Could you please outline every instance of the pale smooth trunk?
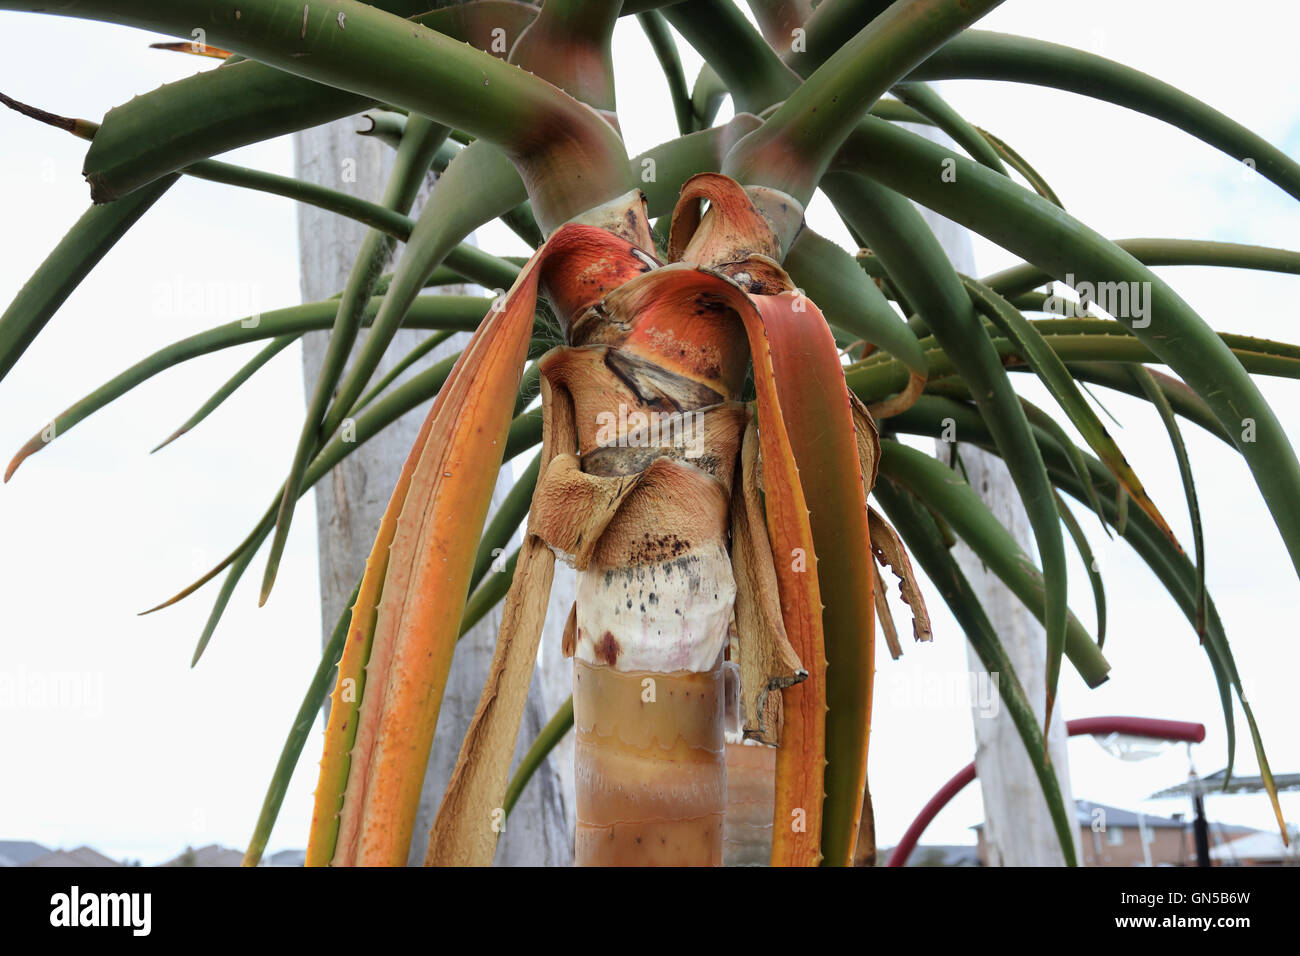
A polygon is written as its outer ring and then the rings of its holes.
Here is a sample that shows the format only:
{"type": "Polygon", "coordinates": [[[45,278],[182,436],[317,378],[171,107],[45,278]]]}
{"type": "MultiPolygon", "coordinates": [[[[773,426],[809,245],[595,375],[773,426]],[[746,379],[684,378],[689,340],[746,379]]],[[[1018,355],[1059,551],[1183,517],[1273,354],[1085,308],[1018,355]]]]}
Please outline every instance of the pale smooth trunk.
{"type": "Polygon", "coordinates": [[[644,865],[721,866],[727,782],[723,732],[723,677],[721,659],[711,671],[666,673],[627,671],[575,661],[574,692],[578,815],[575,858],[580,866],[644,865]]]}
{"type": "Polygon", "coordinates": [[[724,866],[768,866],[771,854],[775,797],[775,776],[777,748],[756,742],[727,741],[726,745],[727,791],[723,854],[724,866]]]}

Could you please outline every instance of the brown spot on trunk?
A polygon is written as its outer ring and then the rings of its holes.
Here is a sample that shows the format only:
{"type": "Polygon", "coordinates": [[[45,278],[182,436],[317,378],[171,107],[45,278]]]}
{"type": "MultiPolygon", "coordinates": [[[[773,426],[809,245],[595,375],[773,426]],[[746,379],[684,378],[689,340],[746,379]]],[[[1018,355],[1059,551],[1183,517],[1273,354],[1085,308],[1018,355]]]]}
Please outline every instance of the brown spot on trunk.
{"type": "Polygon", "coordinates": [[[635,543],[629,556],[631,563],[637,565],[663,562],[674,558],[678,558],[691,549],[691,543],[674,534],[658,534],[651,532],[645,532],[641,541],[635,543]]]}
{"type": "Polygon", "coordinates": [[[600,662],[608,666],[614,666],[616,662],[621,649],[620,644],[610,631],[606,631],[600,640],[595,644],[594,651],[597,658],[600,662]]]}

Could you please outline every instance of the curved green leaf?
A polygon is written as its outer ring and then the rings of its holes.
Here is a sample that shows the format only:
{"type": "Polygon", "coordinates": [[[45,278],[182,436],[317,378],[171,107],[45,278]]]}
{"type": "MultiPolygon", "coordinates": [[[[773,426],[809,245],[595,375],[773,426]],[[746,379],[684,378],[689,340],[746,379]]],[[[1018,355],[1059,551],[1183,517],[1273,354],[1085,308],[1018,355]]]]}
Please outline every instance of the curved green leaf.
{"type": "MultiPolygon", "coordinates": [[[[1051,716],[1067,634],[1066,571],[1064,544],[1051,486],[1022,407],[987,330],[978,317],[967,292],[940,245],[916,209],[899,194],[868,180],[848,181],[842,175],[828,176],[823,186],[845,216],[864,234],[875,254],[933,332],[949,361],[960,373],[993,430],[1032,527],[1046,582],[1044,624],[1047,634],[1047,718],[1051,716]]],[[[1011,184],[1006,178],[979,167],[985,174],[1011,184]]],[[[931,361],[931,376],[938,376],[935,364],[931,361]]]]}
{"type": "MultiPolygon", "coordinates": [[[[1300,274],[1300,253],[1285,249],[1207,240],[1137,238],[1114,240],[1114,244],[1147,266],[1212,266],[1294,274],[1300,274]]],[[[1033,264],[1027,263],[1008,268],[981,280],[996,291],[1008,297],[1026,292],[1051,281],[1052,276],[1033,264]]]]}
{"type": "MultiPolygon", "coordinates": [[[[1099,649],[1104,648],[1106,628],[1106,599],[1103,580],[1101,576],[1099,565],[1083,530],[1067,504],[1056,494],[1057,507],[1062,520],[1075,544],[1088,575],[1093,590],[1096,619],[1097,623],[1096,642],[1099,649]]],[[[1090,494],[1090,501],[1097,497],[1086,471],[1080,476],[1081,484],[1090,494]]],[[[1104,516],[1099,513],[1104,523],[1104,516]]]]}
{"type": "MultiPolygon", "coordinates": [[[[334,431],[323,422],[335,397],[335,391],[361,326],[362,317],[377,281],[395,246],[392,237],[372,228],[364,237],[342,294],[307,409],[287,477],[260,592],[259,605],[265,604],[273,585],[292,522],[302,476],[314,452],[334,431]]],[[[409,119],[380,205],[404,213],[408,211],[424,181],[435,153],[448,136],[448,129],[418,115],[409,119]]],[[[350,401],[341,406],[345,414],[353,407],[350,401]]],[[[420,275],[420,286],[428,275],[420,275]]]]}
{"type": "Polygon", "coordinates": [[[919,112],[945,133],[973,159],[992,170],[1007,175],[998,151],[992,142],[966,121],[949,103],[927,84],[919,82],[905,82],[894,85],[892,92],[901,102],[919,112]]]}
{"type": "Polygon", "coordinates": [[[907,4],[894,4],[850,39],[790,93],[764,124],[731,149],[722,170],[744,184],[761,185],[784,191],[806,206],[836,152],[871,105],[937,47],[1000,4],[1002,0],[913,0],[907,4]]]}
{"type": "Polygon", "coordinates": [[[507,788],[503,805],[507,817],[537,769],[555,747],[573,727],[574,721],[573,700],[571,695],[548,721],[521,760],[507,788]]]}
{"type": "Polygon", "coordinates": [[[1199,636],[1204,640],[1206,612],[1205,562],[1203,532],[1199,505],[1189,456],[1173,410],[1165,396],[1148,371],[1140,366],[1135,366],[1130,371],[1134,379],[1158,412],[1169,436],[1177,461],[1192,526],[1196,560],[1196,584],[1197,606],[1195,626],[1199,636]]]}
{"type": "MultiPolygon", "coordinates": [[[[40,450],[94,412],[160,372],[193,358],[235,345],[330,327],[336,312],[336,302],[326,301],[267,312],[228,323],[183,339],[152,354],[84,397],[53,419],[50,424],[32,437],[15,456],[6,470],[5,481],[9,479],[25,458],[40,450]]],[[[420,296],[408,317],[407,325],[412,328],[447,329],[470,331],[476,328],[491,303],[486,299],[467,296],[420,296]]],[[[374,297],[363,315],[363,324],[372,319],[380,307],[383,297],[374,297]]]]}
{"type": "Polygon", "coordinates": [[[912,371],[924,377],[929,369],[916,336],[892,309],[879,289],[863,272],[847,252],[805,226],[787,253],[783,265],[801,290],[814,301],[830,323],[884,349],[904,363],[912,371]]]}
{"type": "Polygon", "coordinates": [[[167,177],[123,201],[92,206],[68,232],[19,292],[0,318],[0,381],[5,376],[71,293],[126,232],[175,182],[175,177],[167,177]]]}
{"type": "MultiPolygon", "coordinates": [[[[881,472],[919,498],[951,528],[1010,589],[1040,622],[1044,623],[1044,602],[1046,586],[1044,576],[970,486],[939,460],[895,441],[884,439],[881,443],[881,472]]],[[[1109,665],[1083,627],[1072,614],[1067,614],[1065,652],[1089,686],[1096,687],[1107,679],[1109,665]]],[[[958,427],[959,440],[969,440],[958,427]]]]}
{"type": "Polygon", "coordinates": [[[310,682],[291,727],[271,778],[265,798],[242,864],[246,866],[256,866],[262,857],[305,743],[334,681],[334,672],[342,654],[352,616],[352,610],[360,588],[358,580],[323,650],[320,662],[310,682]]]}
{"type": "Polygon", "coordinates": [[[1024,37],[971,29],[951,40],[910,74],[909,79],[932,80],[956,78],[1011,81],[1046,86],[1099,99],[1143,113],[1177,127],[1238,160],[1251,160],[1258,172],[1295,197],[1300,199],[1300,166],[1280,150],[1235,121],[1179,89],[1132,68],[1076,48],[1024,37]]]}
{"type": "Polygon", "coordinates": [[[980,233],[1062,279],[1070,275],[1092,283],[1136,282],[1146,293],[1149,310],[1145,320],[1135,316],[1126,323],[1137,337],[1206,401],[1247,462],[1300,575],[1300,510],[1293,506],[1300,497],[1300,463],[1280,422],[1239,360],[1220,337],[1166,283],[1130,255],[1051,204],[1006,179],[888,123],[867,117],[859,125],[848,160],[856,169],[980,233]],[[952,189],[930,173],[946,159],[953,159],[961,189],[952,189]]]}
{"type": "Polygon", "coordinates": [[[297,339],[297,335],[285,335],[275,339],[238,370],[191,416],[165,439],[151,450],[151,454],[165,447],[185,434],[202,421],[218,407],[245,382],[263,366],[297,339]]]}
{"type": "Polygon", "coordinates": [[[694,116],[691,93],[687,87],[679,53],[666,21],[659,11],[647,11],[636,16],[648,39],[665,76],[674,108],[679,131],[683,136],[695,131],[694,116]]]}
{"type": "Polygon", "coordinates": [[[980,311],[991,320],[1032,368],[1075,427],[1138,504],[1172,539],[1173,533],[1116,443],[1079,390],[1067,368],[1039,330],[1001,296],[979,281],[963,276],[963,281],[980,311]]]}
{"type": "MultiPolygon", "coordinates": [[[[54,8],[27,0],[4,0],[0,8],[50,13],[113,22],[186,38],[196,23],[204,24],[208,42],[287,72],[352,92],[369,100],[387,102],[498,144],[526,169],[535,185],[548,184],[536,198],[535,211],[546,228],[554,228],[578,213],[623,194],[632,187],[621,138],[601,116],[538,77],[434,31],[355,0],[340,0],[290,17],[282,0],[72,0],[54,8]],[[560,128],[566,136],[547,135],[560,128]],[[562,168],[563,180],[552,174],[562,168]]],[[[97,176],[100,170],[88,155],[87,176],[97,176]]]]}

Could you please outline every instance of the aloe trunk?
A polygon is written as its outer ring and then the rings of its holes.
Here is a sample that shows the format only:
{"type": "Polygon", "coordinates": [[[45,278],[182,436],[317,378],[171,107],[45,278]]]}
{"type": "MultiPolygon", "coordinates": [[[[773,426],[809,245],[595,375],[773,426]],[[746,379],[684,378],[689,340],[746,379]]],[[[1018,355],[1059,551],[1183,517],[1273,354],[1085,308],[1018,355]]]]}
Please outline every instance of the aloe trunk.
{"type": "Polygon", "coordinates": [[[576,863],[587,866],[642,865],[683,866],[717,866],[723,862],[723,836],[728,786],[722,723],[724,693],[721,661],[707,671],[625,671],[578,660],[574,672],[577,801],[576,863]]]}
{"type": "MultiPolygon", "coordinates": [[[[699,311],[668,295],[656,273],[637,270],[596,308],[553,296],[551,305],[565,320],[568,345],[549,352],[540,367],[553,391],[570,394],[575,412],[575,475],[557,488],[598,490],[617,502],[614,511],[603,501],[602,525],[575,533],[568,558],[579,567],[570,649],[574,656],[577,804],[576,860],[580,864],[720,865],[725,786],[722,659],[737,590],[728,549],[729,505],[746,411],[738,402],[748,356],[742,323],[718,310],[700,322],[699,311]]],[[[653,250],[638,201],[631,210],[639,225],[631,231],[648,263],[653,250]]],[[[536,521],[531,529],[567,549],[569,539],[536,521]]]]}
{"type": "Polygon", "coordinates": [[[727,794],[723,844],[723,858],[725,866],[766,866],[770,858],[772,842],[776,748],[753,741],[727,739],[726,748],[727,794]]]}

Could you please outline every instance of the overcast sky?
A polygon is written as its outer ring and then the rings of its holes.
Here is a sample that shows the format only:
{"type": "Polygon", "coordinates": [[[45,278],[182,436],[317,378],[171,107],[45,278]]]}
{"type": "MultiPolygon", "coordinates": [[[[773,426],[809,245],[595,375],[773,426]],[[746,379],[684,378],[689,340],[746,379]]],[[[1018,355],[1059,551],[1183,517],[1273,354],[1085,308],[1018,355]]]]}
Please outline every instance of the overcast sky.
{"type": "MultiPolygon", "coordinates": [[[[285,734],[320,655],[314,521],[296,520],[272,600],[256,608],[256,574],[247,574],[200,666],[188,665],[217,586],[154,616],[135,615],[188,583],[244,537],[280,483],[304,412],[299,351],[287,349],[197,430],[153,457],[147,453],[256,350],[254,346],[194,360],[120,399],[32,458],[0,492],[0,670],[4,729],[0,742],[0,839],[32,839],[53,847],[90,844],[111,855],[160,862],[190,845],[245,846],[285,734]],[[74,689],[73,699],[49,704],[37,692],[54,684],[74,689]]],[[[0,450],[6,457],[58,411],[165,343],[246,314],[299,302],[294,209],[287,200],[188,179],[176,185],[82,283],[0,387],[0,450]]],[[[1000,135],[1039,169],[1074,215],[1109,237],[1166,236],[1300,247],[1300,204],[1213,149],[1152,120],[1075,95],[1007,84],[951,82],[942,91],[969,120],[1000,135]]],[[[1231,18],[1210,2],[1032,3],[1010,0],[982,25],[1093,50],[1144,70],[1219,108],[1294,156],[1300,155],[1300,60],[1294,54],[1300,11],[1282,0],[1238,2],[1231,18]]],[[[1295,688],[1299,655],[1300,585],[1245,465],[1217,441],[1189,424],[1186,433],[1201,496],[1211,586],[1276,772],[1300,771],[1295,688]]],[[[1212,671],[1183,617],[1139,559],[1086,521],[1108,586],[1110,682],[1091,692],[1066,668],[1060,702],[1066,717],[1130,714],[1204,722],[1208,738],[1190,754],[1202,774],[1224,766],[1226,742],[1212,671]]],[[[892,845],[928,797],[973,756],[963,637],[927,583],[936,640],[891,663],[881,646],[871,768],[880,844],[892,845]]],[[[0,17],[0,91],[56,112],[98,120],[112,106],[211,63],[147,49],[151,34],[59,18],[3,13],[0,17]]],[[[0,301],[7,303],[89,203],[80,172],[85,143],[7,112],[0,113],[0,301]]],[[[1218,329],[1295,341],[1297,277],[1183,268],[1161,272],[1218,329]]],[[[1177,746],[1144,763],[1120,762],[1085,737],[1069,745],[1075,796],[1157,814],[1187,810],[1184,801],[1143,802],[1151,792],[1186,778],[1189,751],[1177,746]]],[[[666,87],[635,21],[622,20],[616,32],[619,104],[630,154],[674,136],[666,87]]],[[[1102,391],[1105,406],[1125,423],[1115,437],[1182,540],[1191,538],[1175,463],[1159,420],[1144,402],[1102,391]]],[[[311,737],[269,849],[304,846],[320,739],[311,737]]],[[[971,842],[983,808],[972,786],[932,823],[926,842],[971,842]]],[[[1273,820],[1264,797],[1210,797],[1211,817],[1268,828],[1273,820]]],[[[230,161],[279,173],[292,171],[292,143],[286,138],[231,153],[230,161]]],[[[1300,447],[1300,385],[1272,378],[1260,385],[1300,447]]],[[[1093,621],[1091,594],[1077,559],[1071,566],[1071,605],[1088,627],[1093,621]]],[[[812,226],[849,246],[849,240],[820,196],[808,212],[812,226]]],[[[987,275],[1018,260],[977,238],[977,272],[987,275]]],[[[489,227],[479,241],[493,253],[523,252],[511,233],[489,227]]],[[[1256,772],[1243,721],[1239,721],[1238,772],[1256,772]]],[[[1026,376],[1015,376],[1026,397],[1051,404],[1026,376]]],[[[1300,820],[1300,799],[1282,797],[1288,820],[1300,820]]],[[[683,42],[682,56],[692,77],[700,61],[683,42]]]]}

